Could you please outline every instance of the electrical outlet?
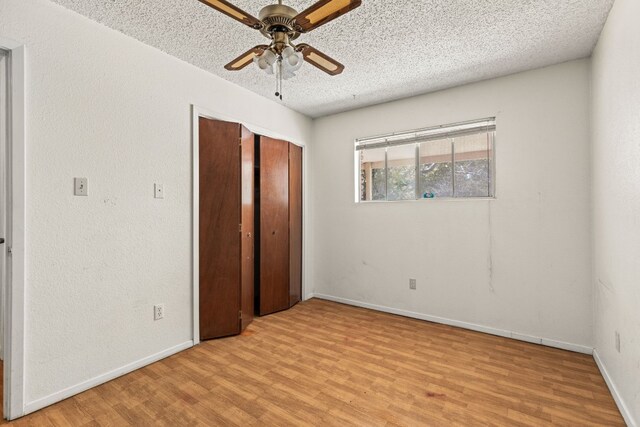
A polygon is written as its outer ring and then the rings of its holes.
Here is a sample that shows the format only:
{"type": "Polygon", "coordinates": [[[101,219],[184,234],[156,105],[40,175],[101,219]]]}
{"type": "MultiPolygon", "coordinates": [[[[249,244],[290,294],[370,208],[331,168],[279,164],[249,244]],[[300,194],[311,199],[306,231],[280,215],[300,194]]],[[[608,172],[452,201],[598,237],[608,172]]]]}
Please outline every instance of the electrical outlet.
{"type": "Polygon", "coordinates": [[[164,197],[164,189],[163,184],[159,184],[157,183],[155,184],[154,185],[154,197],[157,199],[163,199],[164,197]]]}
{"type": "Polygon", "coordinates": [[[615,331],[615,346],[618,353],[622,352],[621,351],[620,334],[618,331],[615,331]]]}
{"type": "Polygon", "coordinates": [[[154,320],[156,321],[162,319],[164,316],[164,304],[156,304],[158,305],[154,305],[154,320]]]}
{"type": "Polygon", "coordinates": [[[409,286],[411,290],[416,290],[417,284],[417,283],[416,279],[409,279],[409,286]]]}

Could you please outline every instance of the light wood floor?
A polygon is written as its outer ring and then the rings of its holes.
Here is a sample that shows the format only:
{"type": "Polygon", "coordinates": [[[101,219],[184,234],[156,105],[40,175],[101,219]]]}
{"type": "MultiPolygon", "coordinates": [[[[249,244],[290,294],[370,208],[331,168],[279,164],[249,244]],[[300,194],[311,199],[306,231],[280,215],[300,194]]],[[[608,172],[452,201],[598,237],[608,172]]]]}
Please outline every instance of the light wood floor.
{"type": "Polygon", "coordinates": [[[395,316],[314,299],[297,305],[291,310],[255,320],[242,336],[210,341],[74,397],[19,420],[16,425],[58,426],[179,425],[294,425],[449,426],[521,425],[538,426],[550,424],[583,426],[594,425],[625,425],[592,357],[436,324],[395,316]]]}

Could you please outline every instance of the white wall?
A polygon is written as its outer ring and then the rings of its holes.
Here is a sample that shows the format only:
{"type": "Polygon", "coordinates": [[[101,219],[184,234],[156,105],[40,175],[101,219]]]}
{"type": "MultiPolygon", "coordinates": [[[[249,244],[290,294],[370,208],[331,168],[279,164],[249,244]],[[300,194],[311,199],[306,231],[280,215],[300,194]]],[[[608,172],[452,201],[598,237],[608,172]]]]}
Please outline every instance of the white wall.
{"type": "Polygon", "coordinates": [[[46,397],[149,356],[192,340],[191,269],[191,103],[266,128],[300,142],[310,140],[311,121],[303,116],[45,0],[1,0],[0,5],[0,35],[27,44],[27,236],[25,402],[31,409],[51,400],[46,397]],[[89,197],[73,197],[73,177],[88,177],[89,197]],[[165,303],[165,319],[153,322],[153,303],[165,303]],[[153,199],[153,182],[164,183],[165,200],[153,199]]]}
{"type": "Polygon", "coordinates": [[[312,222],[313,289],[316,294],[407,311],[422,316],[435,316],[577,345],[588,352],[592,344],[592,302],[590,261],[589,60],[582,60],[318,119],[314,125],[312,153],[312,222]],[[354,204],[354,138],[480,118],[497,116],[496,164],[497,168],[497,200],[436,200],[384,203],[354,204]],[[409,291],[408,278],[417,278],[417,291],[409,291]]]}
{"type": "Polygon", "coordinates": [[[640,23],[640,3],[636,0],[617,0],[610,14],[593,57],[592,81],[593,101],[592,115],[593,138],[593,189],[595,336],[596,352],[607,371],[627,411],[628,424],[640,424],[640,23]],[[615,330],[621,334],[621,353],[615,350],[615,330]]]}

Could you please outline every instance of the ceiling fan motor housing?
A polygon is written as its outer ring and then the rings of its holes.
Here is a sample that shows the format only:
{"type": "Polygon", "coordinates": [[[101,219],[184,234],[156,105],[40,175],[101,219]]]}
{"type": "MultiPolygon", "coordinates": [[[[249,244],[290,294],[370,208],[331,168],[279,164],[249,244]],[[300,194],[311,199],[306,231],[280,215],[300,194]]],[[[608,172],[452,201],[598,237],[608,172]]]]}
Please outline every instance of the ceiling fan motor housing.
{"type": "Polygon", "coordinates": [[[294,17],[298,14],[296,10],[288,6],[280,4],[275,4],[264,7],[259,13],[259,18],[265,26],[260,30],[267,38],[272,38],[275,33],[286,33],[291,41],[299,36],[299,34],[295,29],[294,17]]]}

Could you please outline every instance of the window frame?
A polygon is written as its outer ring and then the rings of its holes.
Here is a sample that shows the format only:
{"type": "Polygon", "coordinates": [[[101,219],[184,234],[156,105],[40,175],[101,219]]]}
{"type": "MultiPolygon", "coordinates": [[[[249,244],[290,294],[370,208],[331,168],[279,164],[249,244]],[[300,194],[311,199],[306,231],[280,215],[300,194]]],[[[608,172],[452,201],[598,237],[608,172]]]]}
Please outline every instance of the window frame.
{"type": "Polygon", "coordinates": [[[355,198],[355,203],[371,203],[432,201],[459,201],[482,200],[493,200],[497,199],[496,160],[496,148],[497,132],[496,117],[488,117],[483,119],[472,120],[406,131],[355,139],[354,144],[355,198]],[[483,133],[481,124],[485,124],[487,134],[489,139],[488,176],[488,196],[455,196],[455,137],[483,133]],[[437,140],[446,139],[451,140],[452,196],[428,198],[422,197],[421,192],[420,143],[437,140]],[[396,146],[408,146],[415,145],[415,198],[408,199],[388,200],[389,175],[388,166],[388,148],[396,146]],[[362,200],[361,183],[361,157],[360,152],[368,145],[370,149],[385,148],[384,162],[385,166],[385,199],[375,200],[362,200]],[[467,131],[460,129],[466,126],[472,127],[467,131]],[[407,138],[407,142],[400,142],[403,138],[407,138]],[[422,132],[426,137],[419,137],[422,132]]]}

